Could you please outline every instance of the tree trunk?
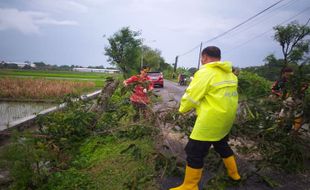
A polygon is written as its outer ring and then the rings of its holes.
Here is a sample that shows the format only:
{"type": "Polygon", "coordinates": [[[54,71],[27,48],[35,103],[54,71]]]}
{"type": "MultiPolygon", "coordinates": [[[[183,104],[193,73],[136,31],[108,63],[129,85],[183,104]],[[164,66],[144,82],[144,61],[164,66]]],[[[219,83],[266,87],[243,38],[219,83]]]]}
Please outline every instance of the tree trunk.
{"type": "Polygon", "coordinates": [[[95,103],[91,109],[91,111],[98,112],[96,113],[100,114],[106,111],[108,106],[108,102],[111,97],[117,88],[119,84],[119,82],[118,80],[110,79],[105,81],[107,82],[106,83],[101,92],[99,96],[96,105],[95,103]]]}

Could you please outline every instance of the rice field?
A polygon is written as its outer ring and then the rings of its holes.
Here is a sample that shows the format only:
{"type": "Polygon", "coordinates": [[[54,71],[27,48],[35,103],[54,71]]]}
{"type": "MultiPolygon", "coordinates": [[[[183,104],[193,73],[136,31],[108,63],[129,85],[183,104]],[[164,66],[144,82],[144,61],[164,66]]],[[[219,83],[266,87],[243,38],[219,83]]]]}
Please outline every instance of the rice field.
{"type": "Polygon", "coordinates": [[[95,82],[85,81],[80,81],[58,80],[53,80],[38,78],[39,79],[25,78],[17,78],[5,77],[0,79],[0,98],[17,100],[24,99],[30,100],[33,99],[55,99],[64,97],[64,95],[69,94],[80,94],[83,92],[88,92],[94,89],[96,85],[95,82]]]}
{"type": "Polygon", "coordinates": [[[107,76],[119,77],[121,75],[117,74],[98,73],[92,72],[85,72],[65,71],[61,71],[39,70],[29,70],[7,69],[0,69],[0,78],[4,78],[8,77],[13,78],[18,78],[41,79],[60,80],[73,81],[77,81],[81,82],[88,81],[93,82],[96,84],[96,88],[101,88],[103,85],[104,81],[107,76]]]}

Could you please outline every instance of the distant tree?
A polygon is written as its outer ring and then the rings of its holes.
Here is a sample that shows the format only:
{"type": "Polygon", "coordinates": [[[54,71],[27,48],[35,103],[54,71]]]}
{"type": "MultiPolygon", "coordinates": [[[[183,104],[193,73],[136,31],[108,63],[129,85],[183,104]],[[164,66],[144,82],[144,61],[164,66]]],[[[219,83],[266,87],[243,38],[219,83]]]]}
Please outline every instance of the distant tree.
{"type": "Polygon", "coordinates": [[[66,70],[67,71],[71,70],[71,67],[67,65],[62,65],[57,68],[60,70],[66,70]]]}
{"type": "Polygon", "coordinates": [[[188,71],[189,70],[183,67],[178,67],[176,71],[178,73],[176,74],[181,74],[190,75],[190,72],[188,71]]]}
{"type": "MultiPolygon", "coordinates": [[[[161,55],[161,52],[159,50],[155,49],[155,50],[147,46],[142,46],[142,52],[141,56],[143,56],[143,65],[148,66],[152,69],[151,70],[157,71],[161,71],[165,69],[161,67],[166,67],[164,59],[161,55]]],[[[142,60],[142,57],[141,58],[142,60]]]]}
{"type": "Polygon", "coordinates": [[[42,61],[40,62],[36,62],[32,63],[36,66],[37,69],[45,69],[47,65],[43,62],[42,61]]]}
{"type": "Polygon", "coordinates": [[[118,68],[112,67],[106,67],[106,69],[116,69],[118,68]]]}
{"type": "Polygon", "coordinates": [[[104,66],[88,66],[87,68],[101,69],[104,69],[104,66]]]}
{"type": "Polygon", "coordinates": [[[262,66],[260,69],[256,68],[256,73],[261,76],[272,81],[276,80],[279,78],[279,74],[281,71],[283,67],[284,62],[283,59],[278,59],[273,55],[275,54],[269,54],[264,60],[265,63],[263,68],[262,66]]]}
{"type": "Polygon", "coordinates": [[[169,64],[165,62],[160,62],[160,71],[169,71],[167,72],[171,71],[172,72],[173,71],[173,67],[169,64]]]}
{"type": "Polygon", "coordinates": [[[274,54],[272,54],[268,55],[264,60],[265,64],[265,66],[270,67],[282,67],[283,65],[283,61],[284,63],[283,59],[277,59],[274,54]]]}
{"type": "Polygon", "coordinates": [[[18,69],[19,68],[17,64],[9,63],[4,65],[6,66],[5,67],[9,69],[18,69]]]}
{"type": "Polygon", "coordinates": [[[23,69],[28,70],[32,69],[32,67],[30,65],[26,64],[23,68],[23,69]]]}
{"type": "Polygon", "coordinates": [[[106,68],[102,65],[98,66],[95,67],[98,69],[102,69],[106,68]]]}
{"type": "Polygon", "coordinates": [[[138,39],[140,32],[133,31],[128,28],[130,27],[124,27],[119,31],[115,33],[112,37],[108,38],[109,46],[105,47],[105,53],[108,57],[108,61],[109,61],[111,65],[115,65],[123,74],[124,77],[126,78],[133,74],[137,73],[140,67],[140,63],[139,59],[141,51],[140,45],[142,44],[141,39],[138,39]]]}
{"type": "MultiPolygon", "coordinates": [[[[310,34],[310,27],[306,25],[301,25],[296,22],[293,22],[285,26],[278,26],[274,27],[275,32],[274,39],[280,44],[283,56],[283,58],[276,58],[274,54],[268,55],[264,60],[265,63],[264,66],[258,66],[245,68],[244,70],[255,73],[270,80],[276,80],[280,77],[282,68],[288,66],[294,69],[295,71],[300,70],[299,65],[309,63],[309,39],[307,38],[310,34]]],[[[308,70],[308,66],[303,66],[303,71],[305,74],[310,73],[308,70]]]]}
{"type": "Polygon", "coordinates": [[[46,69],[51,70],[60,70],[58,66],[55,64],[53,65],[46,65],[46,69]]]}
{"type": "Polygon", "coordinates": [[[274,39],[281,45],[284,61],[284,67],[288,65],[288,63],[297,63],[304,58],[302,57],[309,52],[309,46],[310,40],[305,38],[310,35],[310,27],[306,25],[308,24],[309,20],[308,20],[307,24],[303,25],[298,24],[296,21],[291,23],[286,26],[278,26],[274,27],[275,33],[274,39]]]}
{"type": "Polygon", "coordinates": [[[82,66],[76,65],[72,65],[69,67],[74,68],[84,68],[82,66]]]}
{"type": "Polygon", "coordinates": [[[192,67],[188,69],[188,71],[191,75],[195,75],[194,74],[197,70],[197,68],[193,67],[192,67]]]}

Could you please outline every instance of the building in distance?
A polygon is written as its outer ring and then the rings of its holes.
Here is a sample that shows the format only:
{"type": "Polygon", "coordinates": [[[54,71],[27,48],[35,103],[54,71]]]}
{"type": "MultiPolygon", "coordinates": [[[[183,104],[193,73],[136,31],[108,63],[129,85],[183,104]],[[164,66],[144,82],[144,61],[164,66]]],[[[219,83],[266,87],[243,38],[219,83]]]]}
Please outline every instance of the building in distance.
{"type": "Polygon", "coordinates": [[[120,71],[116,69],[110,69],[106,68],[108,69],[104,69],[88,68],[74,68],[71,70],[79,72],[94,72],[109,73],[120,73],[120,71]]]}

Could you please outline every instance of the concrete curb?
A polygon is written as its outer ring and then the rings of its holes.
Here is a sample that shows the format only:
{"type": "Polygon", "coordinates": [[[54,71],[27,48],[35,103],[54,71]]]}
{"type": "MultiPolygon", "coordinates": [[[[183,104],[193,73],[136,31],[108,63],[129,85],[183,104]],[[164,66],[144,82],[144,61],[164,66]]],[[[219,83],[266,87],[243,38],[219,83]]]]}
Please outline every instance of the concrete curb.
{"type": "MultiPolygon", "coordinates": [[[[45,115],[62,109],[66,107],[66,103],[62,103],[62,104],[43,110],[37,114],[34,114],[14,121],[10,123],[7,124],[9,125],[4,125],[0,126],[0,131],[4,131],[16,128],[21,128],[27,124],[29,124],[31,123],[39,116],[45,115]]],[[[99,90],[92,93],[85,95],[83,95],[79,98],[83,100],[91,99],[97,97],[101,92],[101,90],[99,90]]],[[[78,101],[79,99],[75,99],[72,101],[78,101]]]]}

